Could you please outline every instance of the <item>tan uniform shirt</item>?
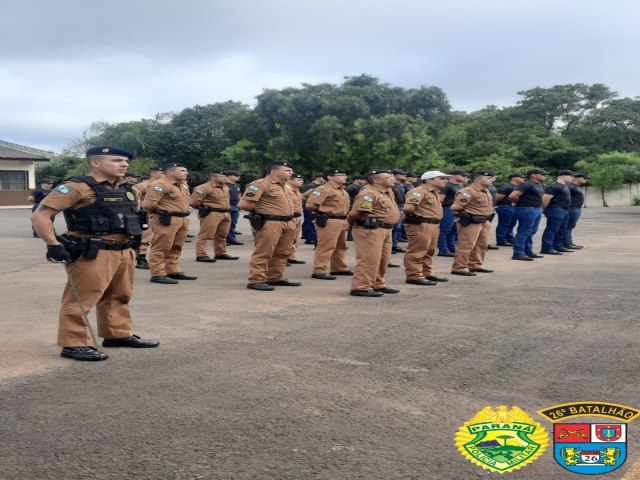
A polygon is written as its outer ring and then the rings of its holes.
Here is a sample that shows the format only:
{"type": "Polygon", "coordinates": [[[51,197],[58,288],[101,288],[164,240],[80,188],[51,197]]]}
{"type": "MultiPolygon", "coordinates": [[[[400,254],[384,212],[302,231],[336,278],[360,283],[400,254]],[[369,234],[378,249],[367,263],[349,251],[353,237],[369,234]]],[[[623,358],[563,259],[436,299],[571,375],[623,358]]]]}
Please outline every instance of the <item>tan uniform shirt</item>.
{"type": "Polygon", "coordinates": [[[366,216],[377,217],[381,222],[389,224],[394,224],[398,222],[399,218],[399,210],[396,203],[391,189],[384,190],[380,190],[371,185],[367,185],[360,190],[354,200],[352,209],[370,214],[366,216]]]}
{"type": "Polygon", "coordinates": [[[350,204],[350,197],[343,187],[333,187],[325,184],[313,189],[308,198],[307,202],[318,205],[318,212],[333,215],[348,215],[350,204]]]}
{"type": "Polygon", "coordinates": [[[207,183],[197,186],[191,195],[191,199],[201,201],[203,206],[211,208],[226,209],[230,209],[230,201],[229,188],[225,185],[220,186],[212,184],[211,182],[207,182],[207,183]]]}
{"type": "Polygon", "coordinates": [[[157,210],[161,210],[173,212],[187,212],[189,208],[189,192],[179,182],[173,183],[166,179],[161,179],[151,183],[146,189],[145,200],[157,201],[157,210]]]}
{"type": "Polygon", "coordinates": [[[480,215],[487,216],[491,214],[493,209],[493,202],[491,194],[488,189],[477,186],[474,184],[458,191],[455,196],[454,204],[463,206],[463,212],[473,215],[480,215]]]}
{"type": "Polygon", "coordinates": [[[294,199],[295,204],[294,206],[295,210],[293,210],[297,213],[302,213],[303,200],[302,195],[299,190],[288,185],[290,189],[292,194],[293,194],[295,201],[294,199]]]}
{"type": "MultiPolygon", "coordinates": [[[[97,197],[93,188],[84,182],[79,182],[67,181],[54,189],[40,204],[61,211],[69,209],[76,210],[96,202],[97,197]]],[[[108,240],[119,241],[125,241],[132,238],[125,234],[112,234],[102,235],[84,234],[70,231],[69,234],[74,237],[97,237],[108,240]]],[[[109,183],[105,178],[94,174],[90,174],[96,181],[107,184],[107,188],[114,189],[128,182],[123,178],[118,178],[114,184],[109,183]]]]}
{"type": "Polygon", "coordinates": [[[296,210],[294,190],[286,184],[273,181],[267,178],[263,178],[255,181],[248,185],[244,193],[241,198],[247,201],[255,202],[254,212],[259,214],[285,216],[292,216],[296,210]]]}
{"type": "Polygon", "coordinates": [[[424,185],[414,188],[407,193],[405,197],[405,203],[412,204],[416,206],[414,213],[416,216],[439,220],[443,218],[443,211],[440,199],[439,189],[432,187],[427,187],[424,185]]]}

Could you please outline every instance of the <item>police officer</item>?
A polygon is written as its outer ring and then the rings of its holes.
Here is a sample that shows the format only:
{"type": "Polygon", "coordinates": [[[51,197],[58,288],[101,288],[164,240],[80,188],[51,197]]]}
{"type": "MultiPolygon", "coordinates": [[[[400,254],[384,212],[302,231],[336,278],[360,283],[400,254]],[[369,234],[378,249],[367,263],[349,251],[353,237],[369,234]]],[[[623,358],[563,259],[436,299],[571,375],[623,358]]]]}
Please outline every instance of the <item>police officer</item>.
{"type": "Polygon", "coordinates": [[[287,262],[287,266],[298,264],[304,264],[307,262],[296,259],[297,249],[297,242],[300,236],[302,221],[302,215],[304,203],[301,192],[300,191],[304,183],[304,175],[297,173],[293,173],[291,178],[287,182],[288,186],[291,187],[296,198],[294,214],[294,222],[296,226],[296,231],[295,236],[289,257],[287,262]]]}
{"type": "Polygon", "coordinates": [[[83,317],[83,312],[97,306],[98,335],[103,338],[103,347],[153,348],[159,345],[158,341],[142,339],[132,333],[132,323],[128,304],[132,295],[134,279],[134,264],[133,237],[141,233],[135,194],[122,178],[133,155],[119,148],[101,146],[88,149],[86,155],[91,168],[90,175],[69,178],[44,199],[32,217],[32,222],[36,230],[47,245],[47,260],[68,263],[67,270],[70,278],[63,293],[59,318],[58,343],[62,348],[61,357],[87,361],[107,360],[108,356],[92,347],[88,328],[83,317]],[[56,238],[51,217],[63,211],[69,232],[65,236],[56,238]]]}
{"type": "MultiPolygon", "coordinates": [[[[31,211],[35,212],[39,206],[40,202],[48,195],[52,192],[53,182],[51,179],[46,178],[39,181],[39,188],[34,189],[31,193],[27,200],[30,202],[34,203],[31,211]]],[[[32,226],[32,233],[34,238],[40,238],[33,227],[32,226]]],[[[53,222],[53,216],[52,219],[53,222]]]]}
{"type": "Polygon", "coordinates": [[[293,220],[297,199],[292,189],[287,185],[287,180],[293,175],[293,166],[285,161],[273,161],[266,166],[266,177],[255,181],[248,185],[239,203],[240,209],[250,212],[248,216],[254,232],[255,248],[250,261],[250,273],[247,288],[255,290],[268,291],[274,290],[274,286],[300,286],[301,282],[293,282],[286,279],[286,266],[296,233],[296,226],[293,220]]]}
{"type": "MultiPolygon", "coordinates": [[[[304,220],[302,226],[302,238],[305,239],[305,244],[316,244],[317,240],[316,234],[313,222],[314,217],[312,212],[308,211],[303,204],[303,210],[304,220]]],[[[325,183],[323,176],[323,173],[316,173],[311,182],[302,188],[301,193],[306,193],[325,183]]]]}
{"type": "Polygon", "coordinates": [[[366,180],[365,176],[361,175],[354,175],[352,179],[352,183],[346,186],[345,190],[348,194],[350,198],[351,206],[353,203],[353,201],[359,192],[362,186],[366,184],[366,180]]]}
{"type": "Polygon", "coordinates": [[[315,251],[312,278],[326,280],[335,280],[337,275],[350,276],[354,274],[349,270],[346,257],[347,248],[346,243],[346,220],[350,206],[350,195],[344,190],[348,178],[345,170],[335,169],[325,172],[326,183],[311,191],[306,204],[306,208],[315,214],[315,223],[318,242],[315,251]]]}
{"type": "MultiPolygon", "coordinates": [[[[405,196],[407,191],[405,186],[406,176],[406,171],[399,169],[393,169],[392,173],[395,179],[395,183],[392,187],[392,189],[396,203],[400,211],[403,209],[405,201],[405,196]]],[[[400,218],[393,227],[392,232],[392,253],[403,253],[407,251],[400,247],[399,243],[403,229],[402,219],[400,218]]]]}
{"type": "Polygon", "coordinates": [[[583,187],[591,177],[583,173],[576,173],[572,182],[567,184],[571,193],[571,203],[569,211],[569,218],[564,236],[564,246],[565,248],[574,250],[583,248],[583,246],[576,245],[573,241],[572,233],[581,215],[582,207],[584,203],[584,194],[581,187],[583,187]]]}
{"type": "Polygon", "coordinates": [[[527,172],[528,179],[520,185],[514,188],[513,192],[508,196],[512,203],[517,207],[515,216],[518,223],[518,227],[514,242],[512,260],[532,261],[536,258],[543,258],[543,256],[533,253],[533,237],[538,229],[541,218],[541,211],[542,199],[544,194],[543,183],[548,173],[542,169],[535,168],[527,172]]]}
{"type": "Polygon", "coordinates": [[[196,243],[196,261],[213,263],[217,260],[238,260],[238,256],[232,256],[227,253],[227,239],[231,225],[231,218],[230,197],[226,172],[214,169],[210,171],[210,181],[204,184],[199,185],[194,189],[190,199],[189,205],[199,211],[200,227],[196,243]],[[214,258],[208,256],[208,244],[213,240],[214,258]]]}
{"type": "Polygon", "coordinates": [[[412,189],[406,194],[403,212],[405,216],[404,222],[408,237],[408,243],[407,252],[404,257],[404,263],[406,274],[406,283],[417,285],[437,285],[437,282],[447,282],[447,278],[436,276],[433,271],[432,258],[435,252],[439,234],[439,225],[442,218],[442,207],[440,197],[440,189],[444,187],[450,176],[438,171],[428,171],[421,175],[422,185],[412,189]]]}
{"type": "Polygon", "coordinates": [[[494,271],[483,268],[484,259],[489,243],[490,223],[492,218],[493,202],[491,194],[488,187],[492,182],[495,175],[492,171],[474,171],[471,176],[472,184],[459,190],[456,194],[454,202],[451,207],[452,211],[458,214],[459,233],[454,261],[451,272],[453,274],[467,276],[474,276],[478,273],[490,273],[494,271]]]}
{"type": "MultiPolygon", "coordinates": [[[[136,268],[148,270],[149,266],[146,256],[149,246],[153,239],[153,228],[147,228],[143,232],[137,254],[136,264],[136,268]]],[[[138,200],[139,208],[142,209],[142,203],[144,200],[146,194],[146,190],[151,183],[164,177],[161,167],[151,167],[149,170],[149,178],[133,186],[133,189],[136,191],[138,200]]]]}
{"type": "Polygon", "coordinates": [[[517,222],[515,218],[515,208],[509,199],[509,195],[513,192],[514,188],[521,184],[525,181],[525,176],[519,173],[510,173],[508,182],[497,189],[496,200],[496,212],[498,216],[498,224],[496,228],[496,238],[498,246],[513,246],[514,239],[513,230],[517,222]]]}
{"type": "Polygon", "coordinates": [[[138,180],[138,175],[133,172],[126,172],[124,176],[125,181],[130,185],[132,186],[136,184],[138,180]]]}
{"type": "Polygon", "coordinates": [[[564,236],[568,222],[571,202],[571,193],[568,185],[573,180],[575,173],[569,170],[560,170],[555,183],[547,187],[543,197],[542,208],[547,220],[545,229],[542,238],[542,243],[541,254],[559,255],[573,251],[564,247],[564,236]]]}
{"type": "Polygon", "coordinates": [[[179,280],[194,280],[198,277],[188,275],[181,271],[179,260],[188,233],[190,212],[189,205],[189,192],[185,185],[188,172],[186,166],[178,163],[169,163],[163,166],[164,178],[151,183],[147,188],[145,198],[142,205],[143,209],[149,212],[149,224],[154,232],[154,238],[150,251],[149,260],[151,275],[150,281],[154,283],[167,284],[177,284],[179,280]]]}
{"type": "Polygon", "coordinates": [[[438,242],[438,256],[451,257],[455,257],[456,246],[456,242],[458,234],[454,213],[450,207],[454,202],[456,193],[468,182],[470,175],[462,170],[454,170],[449,173],[450,177],[448,183],[441,189],[443,212],[443,217],[440,226],[440,230],[438,242]]]}
{"type": "Polygon", "coordinates": [[[354,201],[353,206],[347,218],[347,228],[352,228],[356,254],[356,265],[350,294],[354,296],[377,297],[387,294],[397,293],[400,291],[386,286],[385,277],[391,255],[392,239],[392,227],[401,217],[391,189],[395,182],[393,174],[388,170],[372,170],[365,176],[368,184],[361,189],[354,201]]]}
{"type": "Polygon", "coordinates": [[[231,216],[231,225],[227,241],[227,245],[242,245],[245,243],[237,241],[237,236],[241,233],[236,231],[237,224],[239,217],[240,211],[238,204],[242,191],[239,182],[244,173],[236,170],[229,170],[227,173],[227,187],[229,187],[231,216]]]}

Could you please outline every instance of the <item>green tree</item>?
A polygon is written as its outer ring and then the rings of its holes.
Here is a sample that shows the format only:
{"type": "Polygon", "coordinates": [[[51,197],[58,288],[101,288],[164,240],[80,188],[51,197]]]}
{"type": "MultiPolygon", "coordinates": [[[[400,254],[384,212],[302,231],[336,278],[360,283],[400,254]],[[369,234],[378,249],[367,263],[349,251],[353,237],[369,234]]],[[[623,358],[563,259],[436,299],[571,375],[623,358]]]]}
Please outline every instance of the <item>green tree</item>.
{"type": "Polygon", "coordinates": [[[620,152],[612,152],[599,155],[594,160],[583,160],[576,163],[576,167],[581,171],[588,173],[591,177],[590,184],[600,188],[603,206],[608,207],[605,196],[606,190],[614,189],[626,183],[636,182],[640,181],[640,156],[632,153],[620,152]]]}

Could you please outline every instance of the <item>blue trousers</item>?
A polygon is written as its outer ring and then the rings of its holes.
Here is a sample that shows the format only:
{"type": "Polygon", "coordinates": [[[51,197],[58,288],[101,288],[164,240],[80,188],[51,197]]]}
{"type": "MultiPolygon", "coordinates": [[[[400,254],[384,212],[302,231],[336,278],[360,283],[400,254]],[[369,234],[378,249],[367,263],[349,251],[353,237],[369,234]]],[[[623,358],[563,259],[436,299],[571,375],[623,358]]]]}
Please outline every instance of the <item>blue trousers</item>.
{"type": "MultiPolygon", "coordinates": [[[[403,227],[403,221],[401,220],[394,224],[392,231],[392,246],[393,248],[398,247],[399,243],[399,241],[402,237],[403,227]]],[[[402,209],[401,206],[400,209],[402,209]]]]}
{"type": "Polygon", "coordinates": [[[439,253],[454,253],[456,248],[456,243],[458,234],[455,222],[454,212],[448,207],[443,207],[443,217],[440,224],[440,233],[438,239],[438,247],[439,253]]]}
{"type": "Polygon", "coordinates": [[[509,205],[499,205],[495,208],[498,215],[498,224],[496,228],[496,240],[498,244],[510,243],[514,243],[514,237],[513,230],[517,223],[516,212],[516,207],[509,205]]]}
{"type": "Polygon", "coordinates": [[[564,232],[568,221],[569,211],[561,208],[547,208],[544,213],[547,219],[547,223],[542,238],[542,245],[541,252],[559,250],[564,249],[564,232]]]}
{"type": "Polygon", "coordinates": [[[312,242],[317,243],[317,238],[314,223],[313,225],[314,214],[305,207],[307,206],[303,206],[303,218],[304,220],[302,226],[302,238],[308,241],[312,242]]]}
{"type": "Polygon", "coordinates": [[[564,237],[564,246],[567,247],[574,244],[572,236],[572,232],[576,225],[581,215],[582,209],[581,207],[575,207],[569,209],[569,215],[564,237]]]}
{"type": "Polygon", "coordinates": [[[236,226],[239,218],[240,208],[236,205],[230,205],[231,213],[230,211],[231,219],[231,224],[228,236],[227,235],[227,240],[232,242],[236,241],[236,226]]]}
{"type": "Polygon", "coordinates": [[[537,232],[541,218],[541,208],[537,207],[515,207],[516,212],[515,214],[518,224],[518,228],[514,240],[514,255],[520,255],[533,254],[533,237],[537,232]]]}

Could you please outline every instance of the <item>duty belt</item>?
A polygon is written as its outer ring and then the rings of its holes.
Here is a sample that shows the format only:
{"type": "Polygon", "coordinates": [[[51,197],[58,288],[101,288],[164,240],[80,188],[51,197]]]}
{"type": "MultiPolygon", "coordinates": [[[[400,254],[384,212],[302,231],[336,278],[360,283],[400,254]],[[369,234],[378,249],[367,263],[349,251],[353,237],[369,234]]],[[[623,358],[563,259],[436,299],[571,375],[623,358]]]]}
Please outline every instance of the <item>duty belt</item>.
{"type": "Polygon", "coordinates": [[[111,250],[125,250],[133,247],[134,243],[133,241],[121,242],[110,242],[104,241],[98,242],[94,241],[97,239],[92,239],[96,244],[98,249],[111,250]]]}
{"type": "Polygon", "coordinates": [[[440,224],[441,221],[438,219],[429,218],[418,216],[416,216],[417,221],[418,220],[420,224],[440,224]]]}
{"type": "Polygon", "coordinates": [[[379,228],[387,229],[391,229],[393,228],[393,224],[381,223],[378,224],[379,228]]]}
{"type": "Polygon", "coordinates": [[[190,212],[184,212],[157,210],[154,213],[162,214],[179,217],[188,217],[190,214],[190,212]]]}
{"type": "Polygon", "coordinates": [[[296,218],[300,217],[302,216],[302,212],[294,212],[293,217],[296,218]]]}
{"type": "Polygon", "coordinates": [[[271,220],[272,221],[284,221],[282,222],[290,221],[295,217],[293,216],[280,216],[276,215],[260,214],[266,222],[267,221],[271,220]]]}
{"type": "Polygon", "coordinates": [[[337,215],[320,212],[318,212],[319,214],[324,215],[328,218],[331,219],[343,219],[343,220],[347,218],[347,215],[337,215]]]}
{"type": "Polygon", "coordinates": [[[204,207],[209,210],[208,211],[212,212],[223,213],[228,213],[232,210],[229,208],[222,208],[204,207]]]}

